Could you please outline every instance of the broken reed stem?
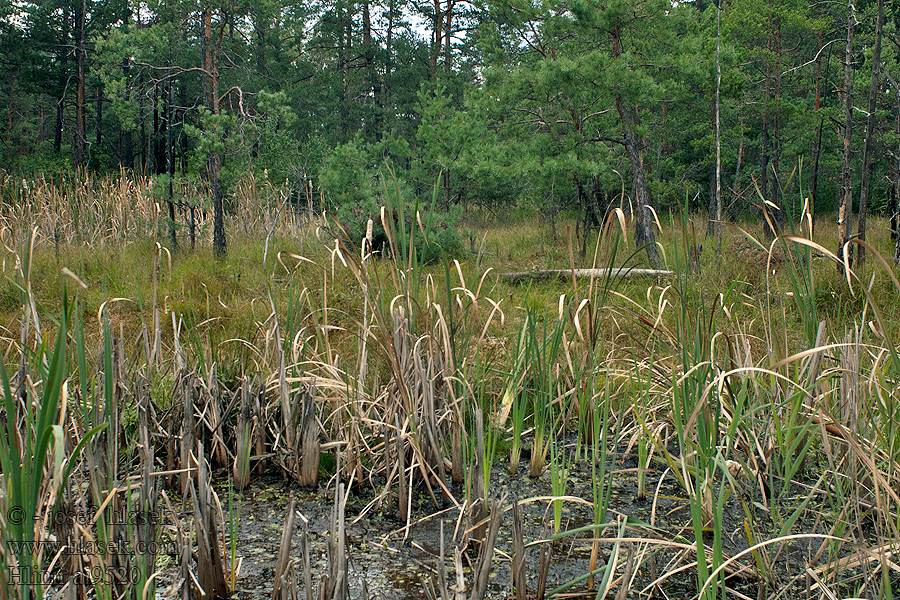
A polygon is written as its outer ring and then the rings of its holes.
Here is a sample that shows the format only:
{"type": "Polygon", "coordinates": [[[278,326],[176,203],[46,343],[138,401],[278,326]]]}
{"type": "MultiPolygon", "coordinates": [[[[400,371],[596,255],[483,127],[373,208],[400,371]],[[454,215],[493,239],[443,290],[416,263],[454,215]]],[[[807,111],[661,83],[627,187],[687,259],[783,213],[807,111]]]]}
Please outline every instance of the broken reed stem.
{"type": "Polygon", "coordinates": [[[179,476],[181,493],[185,494],[191,479],[191,474],[194,467],[192,453],[195,446],[194,387],[193,383],[194,373],[180,377],[179,385],[181,389],[183,405],[181,444],[180,450],[181,462],[180,466],[181,472],[179,476]]]}
{"type": "Polygon", "coordinates": [[[513,498],[513,524],[512,533],[513,553],[511,563],[511,573],[510,578],[516,600],[526,600],[527,596],[527,581],[525,569],[526,553],[524,538],[522,510],[517,498],[513,498]]]}
{"type": "Polygon", "coordinates": [[[150,440],[149,429],[150,412],[152,408],[147,379],[140,377],[136,380],[139,420],[140,463],[141,469],[140,504],[135,525],[138,542],[136,550],[142,547],[146,549],[145,553],[135,555],[141,575],[137,591],[143,596],[155,596],[155,584],[150,578],[156,568],[156,544],[159,521],[157,510],[157,499],[156,480],[150,476],[154,470],[154,448],[150,440]]]}
{"type": "Polygon", "coordinates": [[[349,600],[348,561],[346,550],[345,512],[346,504],[345,487],[343,483],[338,483],[335,490],[335,495],[331,521],[331,534],[328,544],[328,551],[330,567],[330,583],[328,597],[332,600],[349,600]]]}
{"type": "Polygon", "coordinates": [[[219,381],[217,375],[217,366],[214,362],[210,368],[206,383],[207,399],[207,404],[209,417],[208,426],[212,435],[213,452],[212,453],[218,466],[225,467],[228,463],[228,454],[222,432],[223,424],[222,396],[219,381]]]}
{"type": "Polygon", "coordinates": [[[250,473],[251,433],[252,429],[250,407],[250,387],[249,380],[245,377],[242,382],[240,390],[240,408],[237,416],[235,457],[233,467],[233,474],[234,488],[241,491],[249,485],[250,473]]]}
{"type": "Polygon", "coordinates": [[[460,484],[464,482],[464,463],[462,447],[463,431],[462,416],[458,406],[455,406],[452,414],[451,449],[451,479],[453,483],[460,484]]]}
{"type": "Polygon", "coordinates": [[[552,548],[552,544],[548,543],[541,544],[541,549],[539,569],[537,583],[536,598],[545,598],[547,579],[551,560],[552,548]]]}
{"type": "MultiPolygon", "coordinates": [[[[253,430],[255,434],[255,451],[256,456],[265,457],[266,453],[265,436],[266,423],[268,422],[265,411],[265,404],[264,400],[265,390],[264,386],[258,381],[251,388],[253,391],[252,396],[254,403],[254,419],[253,430]]],[[[258,475],[262,475],[265,471],[267,467],[267,462],[265,458],[260,458],[256,464],[255,471],[258,475]]]]}
{"type": "Polygon", "coordinates": [[[404,439],[400,428],[399,417],[395,414],[395,441],[399,476],[398,497],[398,508],[401,519],[405,520],[407,527],[407,534],[409,523],[409,502],[407,494],[407,487],[405,457],[405,448],[404,439]]]}
{"type": "Polygon", "coordinates": [[[300,549],[303,562],[303,576],[306,595],[306,600],[314,600],[314,591],[312,583],[311,560],[309,546],[309,534],[308,521],[302,517],[303,525],[302,523],[301,545],[300,549]]]}
{"type": "Polygon", "coordinates": [[[477,561],[475,582],[472,595],[470,600],[483,600],[486,593],[492,564],[494,549],[504,514],[504,506],[508,496],[506,492],[491,504],[489,526],[486,539],[482,543],[477,561]]]}
{"type": "Polygon", "coordinates": [[[316,416],[316,406],[315,397],[316,387],[314,379],[307,388],[300,393],[301,399],[299,403],[301,412],[300,434],[299,438],[301,449],[301,462],[298,480],[299,486],[314,488],[317,484],[320,460],[320,446],[318,436],[318,424],[316,416]]]}
{"type": "MultiPolygon", "coordinates": [[[[213,496],[216,494],[212,488],[205,456],[203,443],[199,441],[197,459],[198,468],[197,479],[197,491],[194,495],[195,531],[198,547],[197,558],[199,582],[202,600],[216,600],[220,597],[228,597],[230,594],[224,572],[224,559],[221,546],[217,542],[218,527],[217,520],[217,512],[214,508],[213,496]]],[[[190,485],[193,493],[193,481],[190,485]]]]}
{"type": "Polygon", "coordinates": [[[484,539],[487,526],[486,520],[488,513],[486,502],[487,493],[484,480],[484,447],[483,414],[479,406],[475,406],[476,440],[475,459],[473,465],[473,473],[471,477],[473,484],[470,518],[471,538],[480,544],[484,539]]]}
{"type": "Polygon", "coordinates": [[[286,574],[290,559],[290,553],[293,534],[296,498],[292,495],[286,516],[279,549],[278,558],[275,569],[275,579],[271,596],[271,600],[277,600],[281,591],[282,583],[282,577],[286,574]]]}

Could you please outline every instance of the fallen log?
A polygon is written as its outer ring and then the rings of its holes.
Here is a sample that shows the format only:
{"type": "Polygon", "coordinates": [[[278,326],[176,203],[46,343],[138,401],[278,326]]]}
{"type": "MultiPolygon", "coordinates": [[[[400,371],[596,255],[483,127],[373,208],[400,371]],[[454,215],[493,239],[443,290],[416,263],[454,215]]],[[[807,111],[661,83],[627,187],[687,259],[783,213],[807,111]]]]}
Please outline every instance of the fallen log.
{"type": "MultiPolygon", "coordinates": [[[[669,277],[674,276],[674,272],[670,270],[627,268],[623,267],[611,269],[602,268],[598,269],[574,269],[574,275],[579,278],[591,277],[600,279],[609,277],[620,278],[645,277],[669,277]]],[[[543,280],[572,277],[573,269],[555,269],[553,270],[537,270],[522,272],[501,273],[499,275],[504,281],[517,282],[525,280],[543,280]]]]}

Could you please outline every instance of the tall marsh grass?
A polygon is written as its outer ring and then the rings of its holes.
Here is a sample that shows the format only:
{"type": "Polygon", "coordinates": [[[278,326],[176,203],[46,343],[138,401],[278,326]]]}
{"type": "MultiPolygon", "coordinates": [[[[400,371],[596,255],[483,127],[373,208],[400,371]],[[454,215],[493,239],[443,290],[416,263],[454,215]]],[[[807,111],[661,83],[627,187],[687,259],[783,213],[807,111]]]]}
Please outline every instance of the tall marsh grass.
{"type": "MultiPolygon", "coordinates": [[[[227,471],[243,489],[268,469],[300,484],[334,489],[338,524],[351,490],[366,500],[355,520],[379,508],[400,518],[404,537],[415,536],[415,514],[455,510],[462,524],[452,539],[461,582],[466,548],[480,546],[475,589],[484,594],[502,508],[491,500],[499,474],[493,463],[508,448],[510,476],[518,476],[521,453],[531,446],[529,473],[542,495],[516,506],[542,502],[554,517],[552,535],[526,529],[515,543],[516,594],[523,597],[523,553],[540,545],[546,558],[565,540],[591,557],[583,575],[547,585],[552,559],[538,567],[539,591],[642,598],[675,584],[699,599],[734,597],[752,588],[767,597],[890,597],[898,582],[893,558],[900,544],[900,367],[895,309],[884,302],[900,291],[895,272],[870,244],[875,270],[834,276],[833,264],[844,261],[819,242],[792,233],[768,244],[734,233],[763,258],[764,277],[739,279],[740,266],[707,263],[688,260],[693,243],[687,221],[674,222],[664,243],[678,274],[672,279],[619,280],[607,269],[602,277],[575,277],[575,250],[569,251],[572,274],[562,283],[535,283],[526,290],[503,283],[479,257],[447,257],[427,265],[422,249],[433,226],[424,207],[408,212],[386,176],[381,220],[388,239],[383,249],[345,238],[339,223],[301,221],[269,182],[250,182],[239,189],[241,225],[258,245],[217,273],[218,282],[180,271],[194,258],[186,252],[162,258],[167,231],[144,184],[117,180],[27,184],[4,179],[0,187],[15,324],[2,331],[6,367],[18,374],[3,377],[0,512],[2,598],[42,597],[57,588],[24,587],[8,576],[12,567],[67,569],[67,576],[125,569],[140,575],[134,583],[95,580],[95,597],[150,597],[164,570],[188,592],[236,589],[241,550],[230,508],[227,523],[209,473],[227,471]],[[37,259],[44,271],[67,269],[79,282],[97,285],[75,265],[40,257],[73,243],[110,247],[149,238],[152,291],[90,307],[64,301],[62,315],[48,314],[29,279],[37,259]],[[176,568],[147,553],[86,555],[64,564],[15,542],[50,540],[53,511],[63,503],[89,511],[92,521],[76,535],[129,544],[164,539],[180,545],[176,568]],[[119,527],[111,515],[135,509],[162,513],[166,527],[119,527]],[[564,501],[591,505],[585,522],[566,531],[561,511],[564,501]],[[583,499],[570,497],[580,468],[591,477],[583,499]],[[642,514],[620,500],[631,487],[642,514]],[[26,518],[17,525],[8,518],[22,508],[26,518]]],[[[639,256],[626,254],[626,215],[615,210],[599,232],[589,267],[633,267],[639,256]]],[[[296,593],[286,576],[279,579],[280,594],[296,593]]],[[[313,578],[307,567],[302,578],[310,595],[313,578]]]]}

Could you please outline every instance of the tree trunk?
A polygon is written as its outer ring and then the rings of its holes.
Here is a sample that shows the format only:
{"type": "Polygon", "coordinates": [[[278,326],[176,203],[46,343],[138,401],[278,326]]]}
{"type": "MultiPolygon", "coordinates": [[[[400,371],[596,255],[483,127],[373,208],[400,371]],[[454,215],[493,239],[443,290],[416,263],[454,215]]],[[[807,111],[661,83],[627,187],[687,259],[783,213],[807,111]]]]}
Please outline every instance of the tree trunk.
{"type": "Polygon", "coordinates": [[[260,8],[255,12],[254,27],[256,38],[256,63],[259,73],[263,74],[267,72],[266,43],[266,34],[271,25],[268,14],[266,14],[264,8],[260,8]]]}
{"type": "MultiPolygon", "coordinates": [[[[134,169],[133,139],[131,129],[123,129],[120,121],[119,128],[119,152],[120,162],[126,169],[134,169]]],[[[129,67],[128,58],[123,59],[121,67],[124,80],[127,82],[129,78],[129,67]]],[[[126,84],[125,93],[125,99],[130,100],[130,87],[126,84]]]]}
{"type": "Polygon", "coordinates": [[[153,102],[153,133],[152,137],[153,157],[153,172],[159,175],[167,172],[166,155],[166,140],[169,139],[165,135],[166,124],[164,115],[160,115],[159,96],[160,86],[155,84],[153,92],[154,97],[153,102]]]}
{"type": "MultiPolygon", "coordinates": [[[[810,211],[814,217],[818,196],[818,179],[822,136],[824,124],[824,116],[820,116],[816,136],[813,143],[813,162],[810,186],[810,198],[811,204],[810,211]]],[[[814,108],[817,114],[821,115],[822,101],[822,85],[823,81],[821,59],[821,51],[818,51],[816,57],[815,80],[815,101],[814,108]]],[[[820,33],[818,37],[818,46],[821,50],[822,45],[822,34],[820,33]]],[[[830,59],[831,47],[829,44],[829,57],[828,64],[830,64],[830,59]]]]}
{"type": "Polygon", "coordinates": [[[717,256],[721,256],[722,234],[722,229],[721,225],[722,217],[721,161],[720,113],[721,64],[720,63],[720,41],[721,37],[720,26],[721,7],[717,7],[717,35],[716,58],[716,78],[715,115],[716,170],[716,189],[715,193],[716,201],[716,227],[715,225],[717,248],[716,252],[717,256]]]}
{"type": "Polygon", "coordinates": [[[454,3],[454,0],[447,0],[447,4],[445,16],[444,50],[444,69],[446,73],[450,73],[452,68],[451,52],[452,36],[452,19],[454,3]]]}
{"type": "Polygon", "coordinates": [[[365,64],[365,71],[371,93],[373,111],[370,128],[371,134],[376,141],[381,139],[382,119],[382,111],[381,107],[382,97],[380,77],[375,64],[375,46],[373,42],[370,11],[370,4],[367,0],[363,5],[363,53],[365,64]]]}
{"type": "Polygon", "coordinates": [[[60,53],[60,63],[61,67],[60,76],[61,93],[57,103],[56,112],[56,123],[54,139],[54,152],[57,154],[61,153],[61,147],[64,125],[64,105],[67,86],[68,75],[67,71],[68,55],[68,35],[67,31],[69,23],[69,12],[67,8],[63,11],[63,29],[62,36],[65,41],[63,48],[60,53]]]}
{"type": "Polygon", "coordinates": [[[741,195],[740,188],[740,178],[744,148],[745,139],[744,132],[744,109],[743,102],[740,109],[739,126],[739,132],[740,138],[736,164],[733,188],[733,196],[731,208],[729,212],[729,218],[734,219],[735,215],[734,206],[736,206],[741,195]]]}
{"type": "Polygon", "coordinates": [[[73,153],[73,164],[76,171],[84,164],[86,141],[85,112],[85,28],[86,11],[85,0],[76,0],[75,5],[75,26],[74,35],[75,39],[76,77],[76,110],[75,135],[73,153]]]}
{"type": "MultiPolygon", "coordinates": [[[[635,226],[635,245],[639,248],[645,246],[651,268],[660,270],[662,263],[655,241],[655,234],[653,229],[652,204],[646,183],[643,156],[643,149],[635,134],[636,120],[631,108],[626,106],[622,97],[618,94],[615,99],[616,108],[622,124],[623,142],[633,172],[633,194],[636,205],[635,226]]],[[[610,31],[613,57],[621,56],[621,33],[618,27],[610,31]]]]}
{"type": "Polygon", "coordinates": [[[787,217],[779,176],[780,170],[780,161],[783,150],[781,135],[782,123],[779,107],[781,95],[781,74],[782,36],[779,19],[775,19],[773,27],[773,43],[775,59],[775,63],[772,82],[773,82],[772,96],[775,106],[772,122],[773,126],[773,144],[771,190],[770,199],[777,208],[774,214],[777,231],[780,234],[787,217]]]}
{"type": "Polygon", "coordinates": [[[102,141],[102,124],[103,104],[102,89],[99,83],[96,87],[96,120],[95,143],[98,149],[100,148],[102,141]]]}
{"type": "Polygon", "coordinates": [[[395,5],[395,0],[389,0],[387,15],[385,54],[384,74],[381,83],[381,99],[380,106],[383,120],[386,116],[390,128],[393,120],[391,117],[394,113],[391,107],[390,91],[390,87],[392,71],[392,58],[393,46],[394,24],[396,10],[395,5]]]}
{"type": "Polygon", "coordinates": [[[848,240],[851,228],[852,212],[851,149],[852,119],[852,90],[853,84],[852,47],[854,23],[855,17],[853,3],[848,3],[847,37],[844,58],[844,78],[842,91],[844,104],[844,123],[842,129],[842,163],[841,192],[839,200],[839,209],[838,227],[839,231],[838,256],[843,256],[843,249],[848,240]]]}
{"type": "Polygon", "coordinates": [[[897,252],[900,252],[900,232],[898,232],[898,210],[900,210],[900,86],[894,85],[897,90],[897,103],[898,111],[896,123],[896,129],[898,136],[898,145],[891,163],[894,165],[894,175],[890,214],[891,239],[897,242],[897,252]]]}
{"type": "Polygon", "coordinates": [[[443,26],[440,0],[433,0],[433,12],[434,10],[432,29],[432,45],[430,61],[431,75],[434,79],[437,69],[437,61],[440,51],[442,43],[442,30],[443,26]]]}
{"type": "Polygon", "coordinates": [[[175,217],[174,190],[174,149],[173,132],[174,96],[173,81],[170,79],[167,83],[166,116],[166,160],[168,175],[168,199],[169,229],[169,234],[172,250],[177,250],[176,224],[175,217]]]}
{"type": "MultiPolygon", "coordinates": [[[[768,190],[768,173],[770,156],[769,153],[769,142],[770,116],[768,107],[763,107],[763,120],[760,141],[760,169],[759,188],[764,195],[768,190]]],[[[767,236],[774,236],[775,232],[771,230],[767,220],[764,228],[767,236]]],[[[761,208],[764,214],[770,213],[764,201],[761,208]]],[[[767,75],[767,89],[769,86],[769,78],[767,75]]],[[[768,200],[767,197],[762,200],[768,200]]],[[[768,90],[766,95],[768,98],[768,90]]]]}
{"type": "MultiPolygon", "coordinates": [[[[867,207],[871,178],[874,168],[873,156],[874,136],[880,68],[882,36],[884,17],[884,0],[877,0],[877,15],[870,86],[868,101],[868,111],[866,133],[864,148],[863,167],[860,194],[858,224],[858,238],[863,241],[866,237],[866,225],[867,207]]],[[[865,262],[865,249],[862,245],[858,247],[856,258],[856,264],[861,267],[865,262]]]]}
{"type": "MultiPolygon", "coordinates": [[[[218,49],[218,41],[213,37],[212,26],[212,10],[208,4],[204,4],[202,12],[202,25],[201,52],[204,61],[203,74],[203,81],[204,103],[213,116],[219,115],[219,98],[218,49]]],[[[213,149],[207,153],[207,175],[213,202],[214,221],[213,226],[213,249],[215,256],[224,257],[226,250],[226,243],[224,223],[223,193],[220,179],[221,163],[221,155],[213,149]]]]}
{"type": "Polygon", "coordinates": [[[350,63],[350,52],[352,40],[352,16],[347,8],[343,3],[339,3],[340,7],[339,13],[341,21],[341,36],[339,44],[340,48],[338,63],[343,93],[340,103],[340,123],[341,141],[347,141],[350,136],[349,122],[350,90],[350,79],[349,75],[350,63]]]}
{"type": "Polygon", "coordinates": [[[624,145],[632,168],[633,178],[633,192],[636,204],[635,227],[635,243],[636,247],[646,246],[647,256],[652,269],[661,269],[662,263],[655,242],[655,234],[653,228],[652,205],[645,179],[643,159],[643,151],[639,148],[634,131],[635,125],[634,118],[630,110],[625,106],[621,96],[616,96],[616,106],[622,122],[624,145]]]}
{"type": "Polygon", "coordinates": [[[889,175],[891,183],[891,189],[888,204],[888,210],[890,221],[889,227],[891,240],[897,240],[896,226],[897,200],[898,193],[900,193],[900,181],[898,177],[898,167],[900,167],[897,158],[893,156],[889,156],[889,175]]]}

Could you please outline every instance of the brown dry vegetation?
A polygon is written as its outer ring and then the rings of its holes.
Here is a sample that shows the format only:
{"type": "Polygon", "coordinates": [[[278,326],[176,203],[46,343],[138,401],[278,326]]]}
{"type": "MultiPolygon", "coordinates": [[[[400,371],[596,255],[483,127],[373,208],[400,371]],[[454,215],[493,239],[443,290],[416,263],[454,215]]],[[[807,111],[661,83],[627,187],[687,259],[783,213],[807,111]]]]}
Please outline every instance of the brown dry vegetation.
{"type": "MultiPolygon", "coordinates": [[[[495,465],[550,478],[545,502],[556,526],[552,538],[585,547],[591,556],[592,577],[575,582],[565,593],[646,597],[676,583],[700,598],[728,597],[738,574],[764,597],[886,597],[898,583],[892,556],[900,542],[900,461],[897,281],[891,266],[869,260],[868,271],[843,277],[835,268],[832,238],[785,238],[763,244],[728,226],[723,258],[702,254],[698,271],[685,267],[694,227],[677,217],[663,219],[662,250],[677,277],[657,280],[576,279],[514,286],[497,279],[496,271],[639,264],[613,215],[582,264],[568,239],[552,240],[534,219],[502,224],[475,213],[476,253],[424,266],[408,250],[417,228],[392,231],[390,256],[376,256],[336,241],[328,220],[291,209],[273,185],[250,182],[235,196],[228,259],[214,260],[205,233],[195,250],[167,248],[167,227],[143,183],[122,179],[55,184],[3,180],[0,187],[5,280],[0,287],[3,350],[9,379],[3,404],[0,598],[23,598],[60,592],[135,598],[157,593],[153,574],[162,569],[182,597],[227,595],[237,584],[240,543],[226,528],[227,500],[210,485],[230,478],[237,490],[272,471],[300,484],[325,487],[334,501],[327,573],[313,572],[286,534],[275,567],[273,598],[319,589],[319,597],[348,597],[344,509],[350,489],[367,500],[357,519],[376,509],[393,512],[408,527],[420,493],[433,511],[452,510],[466,526],[449,533],[426,594],[483,598],[494,558],[495,529],[520,506],[496,488],[495,465]],[[628,482],[656,505],[664,479],[677,482],[680,525],[625,518],[608,493],[616,482],[628,482]],[[577,464],[590,464],[591,523],[575,532],[559,528],[567,474],[577,464]],[[129,552],[58,554],[60,540],[118,542],[129,552]],[[137,549],[136,541],[165,538],[181,550],[173,564],[137,549]],[[12,566],[54,572],[50,586],[17,585],[12,566]],[[160,519],[122,524],[114,516],[133,511],[160,519]],[[32,552],[16,552],[10,542],[47,541],[32,552]],[[83,576],[100,572],[138,574],[134,580],[83,576]],[[89,523],[54,516],[61,513],[90,515],[89,523]]],[[[552,543],[542,531],[522,531],[504,559],[512,564],[552,543]]],[[[508,590],[519,599],[542,591],[527,573],[508,590]]],[[[874,249],[890,247],[886,234],[870,236],[874,249]]],[[[293,532],[293,509],[284,531],[293,532]]]]}

